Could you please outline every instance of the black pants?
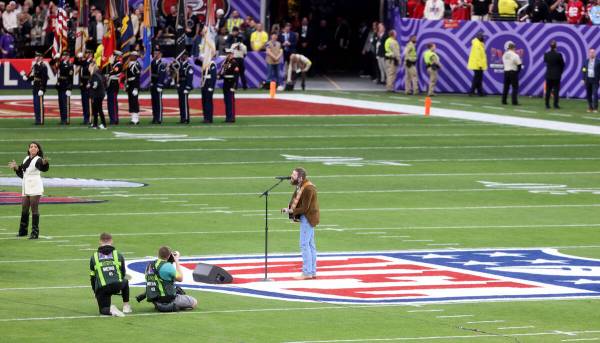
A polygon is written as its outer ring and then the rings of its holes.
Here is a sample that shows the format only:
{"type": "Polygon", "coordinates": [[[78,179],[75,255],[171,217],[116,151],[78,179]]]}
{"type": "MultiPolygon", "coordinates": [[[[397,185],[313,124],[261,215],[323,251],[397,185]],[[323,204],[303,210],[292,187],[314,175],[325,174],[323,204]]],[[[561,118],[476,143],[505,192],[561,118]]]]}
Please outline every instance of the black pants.
{"type": "Polygon", "coordinates": [[[484,95],[483,90],[483,70],[474,70],[474,75],[472,80],[472,84],[470,92],[471,94],[475,94],[477,92],[480,96],[484,95]]]}
{"type": "Polygon", "coordinates": [[[588,104],[588,109],[593,110],[598,110],[598,93],[599,83],[596,78],[593,80],[589,80],[585,81],[586,95],[587,100],[588,104]]]}
{"type": "Polygon", "coordinates": [[[519,89],[518,76],[518,71],[504,71],[504,82],[502,98],[502,103],[506,105],[509,88],[512,88],[512,105],[518,104],[518,93],[519,89]]]}
{"type": "Polygon", "coordinates": [[[130,87],[127,89],[128,99],[129,109],[129,113],[139,113],[139,105],[138,94],[134,95],[133,92],[135,90],[139,92],[139,87],[130,87]]]}
{"type": "Polygon", "coordinates": [[[106,127],[106,122],[102,107],[103,98],[97,97],[92,99],[92,105],[93,125],[94,127],[98,127],[98,117],[100,117],[101,123],[102,125],[106,127]]]}
{"type": "Polygon", "coordinates": [[[247,89],[247,81],[245,73],[245,67],[244,58],[237,58],[235,59],[239,68],[239,70],[238,79],[241,80],[242,87],[243,89],[247,89]]]}
{"type": "Polygon", "coordinates": [[[559,105],[559,99],[560,83],[560,79],[556,80],[546,79],[546,85],[545,104],[548,109],[550,106],[550,97],[552,94],[554,98],[553,101],[553,105],[556,109],[559,105]]]}
{"type": "Polygon", "coordinates": [[[129,285],[127,280],[122,281],[124,282],[110,284],[100,288],[95,291],[95,295],[97,300],[100,313],[104,315],[110,315],[111,296],[121,293],[123,302],[129,302],[129,285]]]}
{"type": "Polygon", "coordinates": [[[223,89],[225,108],[226,122],[235,122],[235,84],[225,81],[223,85],[223,89]]]}
{"type": "Polygon", "coordinates": [[[157,87],[155,86],[151,86],[151,99],[152,107],[153,123],[162,123],[163,118],[162,97],[162,92],[158,92],[157,87]]]}

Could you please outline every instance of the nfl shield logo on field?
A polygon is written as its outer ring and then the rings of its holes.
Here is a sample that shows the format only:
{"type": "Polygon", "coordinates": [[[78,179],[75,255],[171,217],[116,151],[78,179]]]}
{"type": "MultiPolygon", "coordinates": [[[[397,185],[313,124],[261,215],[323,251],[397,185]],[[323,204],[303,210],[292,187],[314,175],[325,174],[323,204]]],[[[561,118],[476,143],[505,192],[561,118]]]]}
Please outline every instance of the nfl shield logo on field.
{"type": "MultiPolygon", "coordinates": [[[[565,255],[553,249],[501,249],[497,250],[454,250],[319,254],[316,280],[293,280],[301,271],[301,258],[296,255],[279,255],[269,256],[268,271],[269,282],[264,282],[264,260],[262,256],[180,258],[185,280],[178,285],[185,288],[284,300],[358,304],[383,304],[476,301],[581,297],[600,297],[600,261],[565,255]],[[213,285],[193,282],[192,273],[198,263],[206,263],[220,266],[233,276],[233,284],[213,285]]],[[[146,264],[153,260],[136,260],[128,262],[128,268],[132,276],[131,285],[144,286],[144,271],[146,264]]]]}

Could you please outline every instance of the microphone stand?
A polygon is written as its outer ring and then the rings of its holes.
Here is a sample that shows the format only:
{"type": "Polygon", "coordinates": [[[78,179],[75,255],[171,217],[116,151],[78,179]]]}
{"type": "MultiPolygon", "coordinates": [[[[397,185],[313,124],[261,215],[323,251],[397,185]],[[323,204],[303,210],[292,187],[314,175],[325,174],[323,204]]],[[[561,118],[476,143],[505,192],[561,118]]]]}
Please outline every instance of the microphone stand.
{"type": "Polygon", "coordinates": [[[264,264],[264,279],[261,281],[273,281],[270,279],[268,279],[267,274],[268,251],[268,200],[271,189],[272,190],[282,183],[285,179],[282,178],[276,183],[262,193],[259,198],[265,196],[265,241],[264,264]]]}

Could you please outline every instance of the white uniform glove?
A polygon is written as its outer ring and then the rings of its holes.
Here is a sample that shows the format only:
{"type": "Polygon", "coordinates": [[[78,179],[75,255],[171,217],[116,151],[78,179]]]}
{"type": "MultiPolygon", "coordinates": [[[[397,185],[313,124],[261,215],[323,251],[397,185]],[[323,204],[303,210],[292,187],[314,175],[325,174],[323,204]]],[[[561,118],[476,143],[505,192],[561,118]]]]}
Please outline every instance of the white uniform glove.
{"type": "Polygon", "coordinates": [[[184,94],[188,94],[190,92],[188,90],[184,90],[183,92],[184,94]]]}
{"type": "Polygon", "coordinates": [[[137,89],[133,89],[132,94],[133,96],[137,96],[138,94],[138,90],[137,89]]]}
{"type": "Polygon", "coordinates": [[[78,58],[82,58],[83,57],[83,53],[81,52],[80,51],[77,55],[78,58]]]}
{"type": "Polygon", "coordinates": [[[69,97],[71,96],[71,92],[72,91],[68,90],[64,93],[69,97]]]}
{"type": "Polygon", "coordinates": [[[26,81],[27,81],[26,71],[25,73],[25,71],[21,71],[20,74],[23,80],[26,81]]]}
{"type": "Polygon", "coordinates": [[[156,88],[157,92],[162,93],[163,89],[161,88],[157,88],[157,90],[156,88]]]}
{"type": "Polygon", "coordinates": [[[38,96],[43,96],[44,95],[44,91],[40,90],[38,92],[38,96]]]}
{"type": "Polygon", "coordinates": [[[209,93],[210,92],[213,92],[214,89],[212,88],[208,88],[209,93]]]}
{"type": "Polygon", "coordinates": [[[300,69],[296,69],[296,73],[298,74],[302,72],[302,70],[300,69]]]}

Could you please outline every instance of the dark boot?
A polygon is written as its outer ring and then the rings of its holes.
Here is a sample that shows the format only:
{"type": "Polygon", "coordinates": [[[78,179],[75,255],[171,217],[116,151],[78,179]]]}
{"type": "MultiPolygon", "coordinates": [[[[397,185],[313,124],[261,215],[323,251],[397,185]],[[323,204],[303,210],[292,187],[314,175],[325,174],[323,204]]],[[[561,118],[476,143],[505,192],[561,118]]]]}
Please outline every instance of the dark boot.
{"type": "Polygon", "coordinates": [[[18,235],[16,236],[21,237],[27,236],[28,232],[29,216],[29,212],[22,212],[19,228],[18,235]]]}
{"type": "Polygon", "coordinates": [[[38,239],[39,233],[39,214],[32,214],[32,230],[29,239],[38,239]]]}

